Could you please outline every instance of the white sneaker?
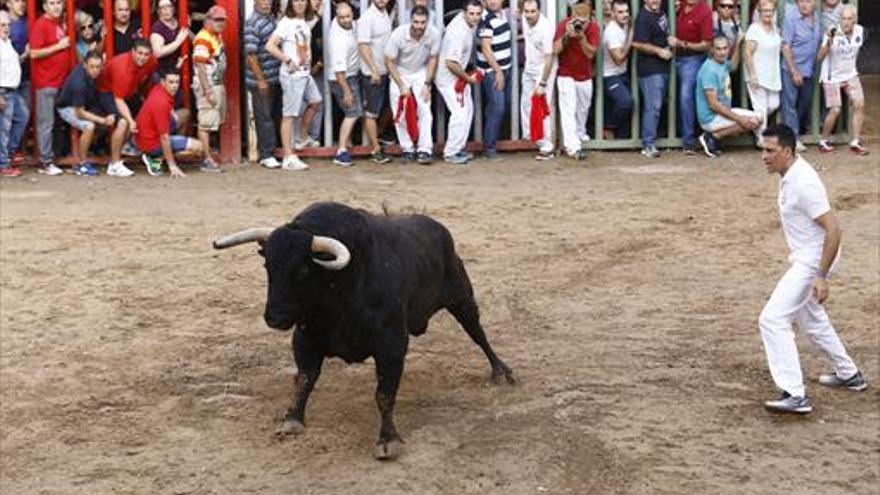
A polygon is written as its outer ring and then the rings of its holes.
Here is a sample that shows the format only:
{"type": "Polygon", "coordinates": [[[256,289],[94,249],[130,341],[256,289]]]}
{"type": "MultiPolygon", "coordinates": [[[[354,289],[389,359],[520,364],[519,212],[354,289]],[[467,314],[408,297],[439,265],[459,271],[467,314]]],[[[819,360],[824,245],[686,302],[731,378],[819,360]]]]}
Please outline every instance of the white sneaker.
{"type": "Polygon", "coordinates": [[[129,177],[135,174],[134,172],[125,166],[125,164],[121,161],[109,163],[107,170],[107,175],[117,177],[129,177]]]}
{"type": "Polygon", "coordinates": [[[53,163],[51,163],[41,166],[38,172],[42,174],[51,176],[55,176],[63,174],[63,170],[58,167],[53,163]]]}
{"type": "Polygon", "coordinates": [[[263,159],[259,162],[263,167],[271,169],[279,168],[282,164],[274,157],[269,157],[263,159]]]}
{"type": "Polygon", "coordinates": [[[280,167],[284,170],[295,171],[299,171],[308,169],[309,167],[306,163],[302,162],[296,155],[290,155],[292,156],[285,157],[280,167]]]}
{"type": "Polygon", "coordinates": [[[294,144],[294,149],[297,151],[301,151],[307,147],[317,147],[321,144],[309,136],[305,141],[300,141],[298,138],[294,144]]]}

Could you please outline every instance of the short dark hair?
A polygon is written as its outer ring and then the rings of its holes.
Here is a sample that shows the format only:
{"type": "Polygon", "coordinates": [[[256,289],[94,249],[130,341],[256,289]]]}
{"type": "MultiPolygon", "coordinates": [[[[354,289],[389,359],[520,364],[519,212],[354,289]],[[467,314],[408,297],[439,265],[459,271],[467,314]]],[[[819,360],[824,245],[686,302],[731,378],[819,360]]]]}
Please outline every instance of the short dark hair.
{"type": "Polygon", "coordinates": [[[177,68],[173,67],[168,67],[159,70],[159,75],[161,79],[163,79],[168,76],[171,75],[175,75],[180,76],[180,72],[177,68]]]}
{"type": "Polygon", "coordinates": [[[793,130],[785,124],[772,124],[765,129],[762,134],[763,137],[775,137],[782,148],[790,148],[793,156],[795,154],[796,144],[796,138],[793,130]]]}
{"type": "Polygon", "coordinates": [[[411,11],[411,18],[417,15],[422,16],[429,18],[430,16],[428,9],[422,5],[415,5],[411,11]]]}
{"type": "Polygon", "coordinates": [[[92,59],[98,59],[102,61],[103,63],[103,54],[100,50],[96,49],[90,49],[92,50],[88,50],[84,58],[84,62],[85,61],[92,59]]]}
{"type": "Polygon", "coordinates": [[[525,0],[523,1],[523,5],[527,2],[534,2],[536,5],[538,10],[540,11],[541,7],[541,5],[540,0],[525,0]]]}
{"type": "Polygon", "coordinates": [[[132,43],[132,51],[138,50],[136,49],[141,48],[148,48],[152,53],[152,48],[148,40],[141,38],[135,38],[132,43]]]}
{"type": "Polygon", "coordinates": [[[627,0],[613,0],[612,3],[612,10],[614,5],[623,5],[629,8],[629,1],[627,0]]]}
{"type": "Polygon", "coordinates": [[[483,3],[479,0],[468,0],[464,8],[465,12],[467,9],[467,7],[475,6],[481,8],[479,9],[483,10],[483,3]]]}

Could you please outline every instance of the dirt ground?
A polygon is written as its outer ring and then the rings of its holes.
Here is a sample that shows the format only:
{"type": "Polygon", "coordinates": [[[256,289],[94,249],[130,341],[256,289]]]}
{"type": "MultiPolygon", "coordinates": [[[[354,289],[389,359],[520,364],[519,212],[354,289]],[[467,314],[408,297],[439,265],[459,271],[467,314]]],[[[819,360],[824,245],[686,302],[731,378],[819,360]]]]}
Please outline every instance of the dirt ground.
{"type": "Polygon", "coordinates": [[[808,389],[818,407],[810,417],[780,417],[764,412],[760,403],[774,394],[757,329],[757,315],[785,267],[786,249],[775,206],[777,178],[766,173],[757,152],[741,150],[712,161],[671,152],[652,162],[633,153],[593,153],[585,164],[564,160],[538,164],[525,155],[507,155],[502,163],[424,167],[358,165],[346,171],[317,160],[307,173],[285,173],[246,166],[218,176],[193,171],[186,180],[155,179],[140,173],[132,179],[27,176],[0,183],[0,489],[1,493],[276,494],[410,493],[429,494],[877,494],[880,461],[880,153],[856,159],[847,152],[806,156],[818,165],[844,228],[844,264],[827,304],[834,323],[873,387],[860,394],[822,389],[814,382],[827,365],[799,338],[808,389]],[[398,401],[397,422],[407,444],[397,462],[379,463],[370,456],[378,427],[372,363],[328,362],[310,404],[305,435],[278,442],[272,432],[290,401],[293,373],[289,334],[269,330],[261,320],[266,276],[253,246],[215,253],[209,242],[216,236],[253,225],[279,225],[307,205],[318,200],[336,200],[375,211],[426,212],[449,226],[471,275],[490,341],[519,377],[518,386],[489,386],[486,360],[448,314],[437,314],[426,335],[412,341],[398,401]]]}

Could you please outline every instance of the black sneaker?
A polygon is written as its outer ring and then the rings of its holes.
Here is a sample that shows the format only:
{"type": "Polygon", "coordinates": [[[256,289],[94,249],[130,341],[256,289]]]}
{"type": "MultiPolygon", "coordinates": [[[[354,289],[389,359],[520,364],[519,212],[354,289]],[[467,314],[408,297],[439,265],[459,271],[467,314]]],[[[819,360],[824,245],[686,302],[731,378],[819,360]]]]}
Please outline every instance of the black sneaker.
{"type": "Polygon", "coordinates": [[[391,158],[386,155],[382,149],[372,154],[371,159],[374,163],[381,164],[385,164],[391,162],[391,158]]]}
{"type": "Polygon", "coordinates": [[[553,151],[539,151],[535,156],[534,158],[539,161],[546,161],[555,158],[555,155],[553,151]]]}
{"type": "Polygon", "coordinates": [[[841,379],[834,373],[822,374],[819,378],[819,384],[831,388],[845,388],[854,391],[864,391],[867,387],[867,383],[864,377],[860,371],[858,371],[853,375],[846,379],[841,379]]]}
{"type": "Polygon", "coordinates": [[[698,140],[706,155],[712,158],[716,158],[719,154],[717,150],[717,144],[715,139],[712,133],[704,132],[699,136],[698,140]]]}
{"type": "Polygon", "coordinates": [[[417,160],[419,164],[424,165],[431,165],[433,162],[433,157],[431,153],[427,152],[419,152],[417,155],[417,160]]]}
{"type": "Polygon", "coordinates": [[[404,151],[401,156],[401,160],[406,163],[414,162],[416,158],[416,156],[414,152],[410,151],[404,151]]]}
{"type": "Polygon", "coordinates": [[[697,152],[695,146],[690,144],[687,144],[683,146],[683,153],[686,155],[690,156],[697,155],[697,152]]]}
{"type": "Polygon", "coordinates": [[[792,396],[786,392],[782,392],[781,396],[778,399],[764,402],[765,408],[774,412],[786,413],[807,414],[813,411],[812,401],[807,397],[800,397],[792,396]]]}

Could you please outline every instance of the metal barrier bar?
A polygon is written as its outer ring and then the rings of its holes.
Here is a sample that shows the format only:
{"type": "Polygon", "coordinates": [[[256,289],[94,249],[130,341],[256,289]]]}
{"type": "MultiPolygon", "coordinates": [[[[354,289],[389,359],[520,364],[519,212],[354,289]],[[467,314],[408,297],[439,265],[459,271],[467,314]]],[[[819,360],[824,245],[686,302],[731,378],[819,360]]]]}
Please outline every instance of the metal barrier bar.
{"type": "MultiPolygon", "coordinates": [[[[519,60],[518,39],[517,41],[519,13],[517,2],[510,2],[509,13],[509,20],[511,32],[511,50],[512,54],[511,77],[512,81],[506,81],[506,84],[511,84],[511,96],[509,113],[510,115],[510,140],[516,140],[520,137],[519,108],[520,85],[519,76],[519,60]]],[[[523,95],[528,98],[531,95],[523,95]]]]}
{"type": "MultiPolygon", "coordinates": [[[[191,58],[188,58],[183,65],[181,73],[181,81],[183,104],[184,108],[190,108],[191,100],[191,91],[192,65],[191,58]]],[[[190,28],[189,0],[179,0],[178,15],[178,20],[181,27],[190,28]]],[[[187,55],[191,53],[191,45],[190,38],[188,37],[181,46],[181,53],[187,55]]]]}

